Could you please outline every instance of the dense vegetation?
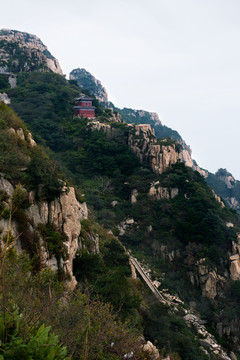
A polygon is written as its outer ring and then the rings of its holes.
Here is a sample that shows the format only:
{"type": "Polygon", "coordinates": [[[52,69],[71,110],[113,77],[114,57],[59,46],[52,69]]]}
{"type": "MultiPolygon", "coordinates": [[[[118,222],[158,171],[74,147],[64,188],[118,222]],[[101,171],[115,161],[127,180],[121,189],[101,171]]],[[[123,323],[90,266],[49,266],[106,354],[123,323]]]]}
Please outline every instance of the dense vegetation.
{"type": "Polygon", "coordinates": [[[169,353],[169,349],[171,346],[172,352],[171,359],[177,360],[181,359],[192,360],[206,360],[209,358],[203,352],[199,345],[199,344],[191,330],[188,328],[180,316],[175,315],[174,313],[170,314],[166,313],[166,308],[162,304],[152,303],[150,309],[144,313],[145,327],[145,335],[155,339],[158,346],[161,350],[162,355],[165,356],[169,353]]]}
{"type": "Polygon", "coordinates": [[[136,330],[130,330],[128,324],[121,323],[114,314],[110,305],[103,303],[96,298],[90,298],[88,293],[76,292],[64,297],[65,290],[52,271],[46,269],[35,275],[31,274],[32,268],[31,262],[25,254],[17,255],[10,246],[12,240],[10,233],[5,239],[5,245],[0,247],[0,288],[1,292],[0,305],[0,360],[24,359],[55,360],[85,359],[94,360],[117,360],[122,358],[124,354],[133,350],[137,359],[143,359],[140,349],[141,344],[139,334],[136,330]]]}
{"type": "Polygon", "coordinates": [[[32,147],[30,143],[29,133],[24,123],[8,106],[1,102],[0,107],[0,172],[4,173],[6,177],[10,178],[16,185],[19,181],[26,186],[29,190],[37,190],[36,194],[38,198],[51,200],[61,193],[63,185],[64,176],[61,172],[57,163],[48,157],[41,147],[37,146],[32,147]],[[41,184],[41,192],[39,187],[41,184]]]}
{"type": "Polygon", "coordinates": [[[3,89],[8,90],[6,89],[10,88],[10,83],[9,85],[8,78],[10,76],[6,75],[0,74],[0,88],[3,89]]]}
{"type": "Polygon", "coordinates": [[[88,287],[93,294],[97,295],[103,300],[111,303],[114,307],[115,311],[119,312],[121,318],[125,320],[131,318],[131,323],[139,326],[140,319],[135,310],[139,308],[140,302],[140,293],[135,283],[130,278],[131,274],[129,264],[129,260],[122,246],[115,237],[110,234],[100,226],[89,220],[84,220],[82,223],[81,239],[84,245],[89,249],[93,246],[94,249],[93,239],[99,242],[99,252],[91,253],[80,250],[74,261],[74,274],[83,287],[88,287]]]}
{"type": "MultiPolygon", "coordinates": [[[[50,73],[32,73],[19,76],[18,81],[18,87],[11,89],[8,93],[12,99],[12,105],[19,115],[20,114],[31,130],[37,142],[50,148],[55,154],[64,167],[73,174],[80,184],[82,178],[97,176],[102,176],[117,177],[121,175],[126,175],[132,172],[134,167],[138,166],[138,161],[135,155],[128,149],[125,138],[120,136],[114,139],[107,138],[106,134],[102,132],[94,131],[87,127],[86,119],[73,118],[72,113],[72,107],[74,104],[74,99],[79,93],[79,89],[74,81],[68,82],[62,77],[56,74],[50,73]]],[[[105,121],[111,121],[111,113],[101,107],[95,99],[96,113],[105,121]]],[[[124,133],[124,126],[119,126],[120,135],[124,133]]]]}

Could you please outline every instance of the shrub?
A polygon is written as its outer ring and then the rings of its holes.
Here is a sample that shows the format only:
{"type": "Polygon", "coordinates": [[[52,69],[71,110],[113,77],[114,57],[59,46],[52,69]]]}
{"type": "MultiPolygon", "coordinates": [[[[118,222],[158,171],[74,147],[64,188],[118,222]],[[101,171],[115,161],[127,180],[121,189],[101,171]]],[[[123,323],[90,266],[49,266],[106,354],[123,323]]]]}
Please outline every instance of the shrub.
{"type": "Polygon", "coordinates": [[[1,102],[0,105],[0,118],[9,128],[13,128],[16,130],[21,128],[23,131],[26,138],[28,138],[28,132],[25,124],[15,112],[9,107],[5,103],[1,102]]]}
{"type": "Polygon", "coordinates": [[[53,200],[61,194],[63,190],[64,182],[62,179],[63,177],[62,173],[60,172],[58,164],[54,161],[50,160],[48,156],[44,152],[40,147],[33,149],[33,153],[24,175],[26,183],[29,185],[30,189],[38,189],[37,196],[41,199],[45,199],[49,201],[53,200]]]}
{"type": "Polygon", "coordinates": [[[230,291],[232,296],[237,300],[240,301],[240,280],[235,280],[237,281],[234,281],[231,285],[230,291]]]}
{"type": "Polygon", "coordinates": [[[27,148],[25,143],[16,135],[10,133],[6,131],[0,131],[0,171],[7,175],[14,177],[19,177],[21,171],[26,167],[29,160],[29,152],[27,148]]]}
{"type": "Polygon", "coordinates": [[[49,252],[50,258],[53,254],[55,256],[58,264],[58,268],[60,271],[61,267],[61,261],[60,263],[61,258],[65,260],[67,259],[67,251],[64,244],[64,241],[66,241],[66,237],[52,225],[48,224],[47,225],[39,224],[38,228],[43,238],[46,243],[48,252],[49,252]]]}
{"type": "Polygon", "coordinates": [[[18,359],[22,358],[26,359],[31,358],[42,360],[48,359],[51,360],[62,360],[66,359],[67,349],[60,344],[58,338],[54,333],[50,333],[51,326],[46,327],[42,324],[39,328],[35,327],[30,330],[25,336],[21,333],[23,324],[22,314],[19,313],[17,307],[13,305],[13,311],[0,314],[0,342],[1,340],[0,351],[3,355],[0,354],[0,360],[9,359],[18,359]]]}
{"type": "Polygon", "coordinates": [[[228,172],[226,168],[219,168],[221,169],[217,169],[219,170],[214,174],[219,177],[222,176],[232,176],[232,174],[228,172]]]}
{"type": "Polygon", "coordinates": [[[25,208],[29,207],[28,194],[21,184],[18,184],[14,190],[11,201],[12,201],[12,205],[13,211],[16,211],[18,209],[27,209],[25,208]]]}

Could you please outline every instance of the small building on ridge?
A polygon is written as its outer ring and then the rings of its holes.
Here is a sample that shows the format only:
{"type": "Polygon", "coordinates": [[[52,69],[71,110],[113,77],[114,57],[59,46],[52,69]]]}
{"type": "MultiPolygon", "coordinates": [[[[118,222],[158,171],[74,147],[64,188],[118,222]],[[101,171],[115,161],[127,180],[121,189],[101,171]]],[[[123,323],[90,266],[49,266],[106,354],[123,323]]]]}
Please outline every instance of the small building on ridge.
{"type": "Polygon", "coordinates": [[[78,98],[74,99],[76,100],[76,103],[74,107],[73,108],[75,117],[76,116],[81,117],[81,116],[92,119],[93,118],[95,118],[95,108],[92,104],[93,98],[83,94],[78,98]]]}

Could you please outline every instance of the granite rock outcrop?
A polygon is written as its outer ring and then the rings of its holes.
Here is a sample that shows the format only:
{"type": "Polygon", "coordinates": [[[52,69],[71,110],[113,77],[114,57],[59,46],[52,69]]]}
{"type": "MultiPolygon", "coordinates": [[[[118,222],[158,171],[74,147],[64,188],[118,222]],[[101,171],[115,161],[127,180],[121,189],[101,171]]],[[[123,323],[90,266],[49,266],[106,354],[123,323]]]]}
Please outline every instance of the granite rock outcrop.
{"type": "MultiPolygon", "coordinates": [[[[44,201],[37,201],[35,194],[33,191],[28,194],[30,206],[25,211],[28,220],[30,233],[37,236],[39,242],[40,256],[43,265],[51,267],[53,270],[57,270],[57,262],[55,256],[49,256],[47,248],[39,230],[39,225],[46,225],[50,224],[55,229],[64,235],[64,245],[67,257],[61,259],[61,265],[66,275],[70,276],[70,281],[71,287],[75,287],[76,281],[73,275],[72,267],[74,258],[79,245],[79,237],[81,230],[81,221],[88,218],[88,209],[86,203],[79,203],[75,195],[75,191],[73,187],[65,187],[59,197],[50,202],[44,201]]],[[[10,229],[16,240],[16,247],[17,251],[22,251],[21,234],[19,230],[18,222],[13,219],[11,222],[7,219],[1,218],[0,221],[1,235],[4,236],[10,229]]],[[[14,192],[14,186],[1,175],[0,180],[0,191],[6,193],[9,199],[5,204],[7,208],[11,209],[11,198],[14,192]]]]}
{"type": "Polygon", "coordinates": [[[159,174],[163,173],[169,166],[177,163],[178,162],[184,162],[186,166],[190,167],[199,172],[204,176],[206,175],[204,171],[195,165],[191,157],[191,151],[183,147],[179,142],[168,139],[164,139],[156,140],[154,129],[148,124],[129,124],[128,126],[130,130],[129,132],[128,143],[129,147],[136,153],[141,162],[147,164],[151,168],[154,173],[159,174]]]}
{"type": "Polygon", "coordinates": [[[240,280],[240,234],[238,234],[238,237],[235,242],[234,240],[232,243],[232,253],[229,258],[230,262],[230,276],[232,280],[240,280]]]}
{"type": "Polygon", "coordinates": [[[155,181],[157,182],[153,182],[150,186],[149,192],[148,194],[150,198],[158,200],[167,199],[172,199],[176,196],[177,196],[179,191],[178,188],[169,188],[163,187],[161,186],[159,181],[155,181]]]}
{"type": "Polygon", "coordinates": [[[12,102],[11,101],[7,94],[5,93],[0,93],[0,103],[3,102],[7,105],[8,105],[12,102]]]}
{"type": "Polygon", "coordinates": [[[14,30],[2,29],[0,32],[0,74],[9,74],[9,75],[23,72],[40,71],[51,71],[63,75],[63,73],[59,64],[58,60],[54,58],[47,48],[42,42],[39,38],[34,35],[24,32],[14,30]]]}

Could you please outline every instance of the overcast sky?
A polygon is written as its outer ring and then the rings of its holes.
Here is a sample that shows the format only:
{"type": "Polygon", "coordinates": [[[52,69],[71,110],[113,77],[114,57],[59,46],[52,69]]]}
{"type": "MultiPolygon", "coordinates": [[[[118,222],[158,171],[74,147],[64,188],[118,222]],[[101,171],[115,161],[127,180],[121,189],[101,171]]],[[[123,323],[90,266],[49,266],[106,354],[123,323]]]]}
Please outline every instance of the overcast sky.
{"type": "Polygon", "coordinates": [[[58,60],[67,78],[71,70],[78,67],[85,68],[101,81],[108,91],[110,100],[120,107],[128,107],[157,112],[165,125],[177,130],[193,151],[193,156],[202,168],[215,172],[219,167],[227,168],[236,178],[240,179],[239,152],[240,120],[240,0],[67,0],[12,0],[1,4],[0,27],[29,32],[38,36],[58,60]]]}

